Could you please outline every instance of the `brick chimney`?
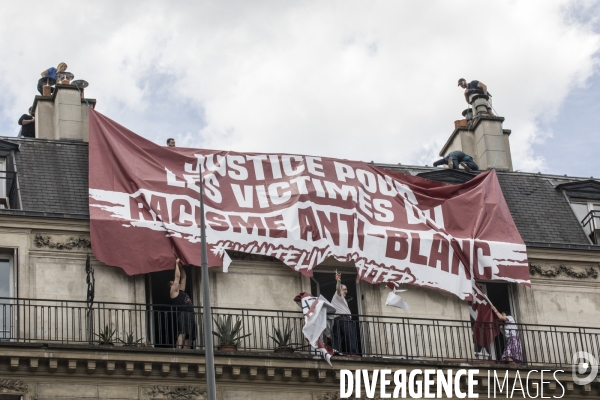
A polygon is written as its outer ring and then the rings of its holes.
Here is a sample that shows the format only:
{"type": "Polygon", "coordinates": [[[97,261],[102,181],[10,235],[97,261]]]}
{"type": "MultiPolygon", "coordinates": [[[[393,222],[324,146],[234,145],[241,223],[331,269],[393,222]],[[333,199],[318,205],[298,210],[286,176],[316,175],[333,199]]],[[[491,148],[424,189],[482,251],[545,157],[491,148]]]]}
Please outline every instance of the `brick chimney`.
{"type": "Polygon", "coordinates": [[[480,94],[472,94],[469,99],[471,107],[463,112],[464,120],[456,121],[454,130],[440,152],[440,156],[444,157],[453,150],[460,150],[473,157],[481,170],[491,169],[495,168],[499,170],[513,170],[509,139],[511,131],[503,128],[504,117],[490,115],[488,109],[489,105],[487,96],[480,94]]]}
{"type": "Polygon", "coordinates": [[[36,96],[34,102],[33,107],[35,114],[35,126],[36,138],[58,140],[89,141],[87,103],[91,108],[95,107],[96,99],[84,99],[76,86],[71,84],[55,84],[53,96],[36,96]]]}

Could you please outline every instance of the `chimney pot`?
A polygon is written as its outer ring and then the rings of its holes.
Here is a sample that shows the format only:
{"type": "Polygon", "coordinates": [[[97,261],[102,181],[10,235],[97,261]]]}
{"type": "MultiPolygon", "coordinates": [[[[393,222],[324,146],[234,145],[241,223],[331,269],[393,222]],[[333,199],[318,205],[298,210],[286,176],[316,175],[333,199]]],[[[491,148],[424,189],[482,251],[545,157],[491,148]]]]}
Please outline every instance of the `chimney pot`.
{"type": "Polygon", "coordinates": [[[456,120],[455,123],[455,129],[461,127],[466,127],[468,126],[468,122],[467,119],[463,119],[461,120],[456,120]]]}

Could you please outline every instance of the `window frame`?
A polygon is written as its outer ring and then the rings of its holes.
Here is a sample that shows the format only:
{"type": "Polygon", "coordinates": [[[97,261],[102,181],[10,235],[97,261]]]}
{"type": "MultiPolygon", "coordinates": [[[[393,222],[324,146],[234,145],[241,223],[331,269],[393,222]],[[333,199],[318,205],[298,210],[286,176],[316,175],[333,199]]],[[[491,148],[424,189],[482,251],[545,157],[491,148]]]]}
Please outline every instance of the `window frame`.
{"type": "Polygon", "coordinates": [[[2,304],[9,305],[9,315],[7,315],[8,321],[4,321],[1,325],[7,327],[8,331],[1,331],[0,340],[4,341],[13,339],[14,334],[13,328],[18,326],[17,320],[17,316],[12,307],[15,303],[13,299],[17,298],[18,294],[17,289],[17,283],[18,271],[15,264],[15,260],[17,260],[18,252],[18,248],[0,248],[0,260],[8,262],[9,274],[9,285],[8,300],[0,300],[2,304]]]}
{"type": "Polygon", "coordinates": [[[7,197],[7,184],[6,186],[7,178],[7,161],[6,157],[0,157],[0,198],[3,197],[7,197]]]}
{"type": "Polygon", "coordinates": [[[9,293],[8,297],[12,298],[16,297],[16,269],[14,264],[15,256],[15,250],[11,250],[4,248],[0,248],[0,261],[6,260],[9,265],[9,293]]]}
{"type": "MultiPolygon", "coordinates": [[[[573,206],[574,204],[581,205],[587,205],[586,217],[591,211],[596,210],[600,211],[600,200],[592,200],[574,198],[570,200],[570,206],[578,220],[578,221],[587,236],[592,235],[591,229],[588,230],[582,223],[583,220],[579,220],[579,218],[573,206]]],[[[597,225],[600,229],[600,220],[597,225]]],[[[596,219],[600,219],[600,217],[593,217],[596,219]]]]}

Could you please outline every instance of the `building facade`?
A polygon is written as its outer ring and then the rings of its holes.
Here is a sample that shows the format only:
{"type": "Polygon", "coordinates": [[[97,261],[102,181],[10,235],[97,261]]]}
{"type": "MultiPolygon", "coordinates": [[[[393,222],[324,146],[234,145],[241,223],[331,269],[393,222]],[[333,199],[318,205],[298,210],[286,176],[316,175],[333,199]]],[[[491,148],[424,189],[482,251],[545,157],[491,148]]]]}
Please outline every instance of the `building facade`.
{"type": "MultiPolygon", "coordinates": [[[[600,398],[600,379],[581,386],[573,382],[572,355],[583,350],[598,358],[600,345],[600,247],[597,227],[600,220],[600,182],[595,179],[513,172],[508,137],[511,132],[502,128],[503,118],[480,114],[457,126],[440,155],[459,149],[471,154],[483,168],[496,168],[501,188],[514,220],[526,244],[531,274],[531,287],[499,282],[480,282],[494,305],[513,314],[518,323],[525,356],[522,364],[508,365],[499,362],[504,344],[501,334],[487,350],[474,344],[469,304],[447,293],[411,286],[402,296],[411,306],[407,312],[385,305],[388,292],[383,286],[354,281],[354,265],[328,260],[316,268],[313,278],[305,277],[272,258],[239,253],[230,254],[233,261],[227,273],[218,268],[210,268],[211,302],[216,320],[229,314],[242,321],[243,337],[236,352],[215,351],[218,399],[227,400],[269,400],[282,399],[331,400],[340,398],[340,369],[374,369],[478,368],[478,391],[483,398],[488,392],[487,371],[507,371],[511,388],[518,376],[541,377],[542,370],[564,370],[557,374],[564,388],[552,381],[543,385],[545,397],[565,393],[563,398],[600,398]],[[301,332],[303,318],[293,296],[302,291],[331,298],[335,285],[334,270],[342,271],[358,333],[359,356],[335,356],[331,367],[304,345],[301,332]],[[295,353],[276,352],[275,329],[290,331],[295,353]]],[[[6,137],[0,139],[0,166],[4,167],[0,214],[0,399],[204,399],[206,395],[204,355],[200,331],[193,349],[179,349],[175,347],[173,311],[168,305],[168,284],[173,271],[127,276],[120,268],[104,265],[93,258],[89,234],[88,183],[87,107],[96,105],[94,99],[82,99],[78,90],[70,85],[58,85],[52,97],[35,96],[36,130],[35,139],[6,137]],[[100,335],[106,327],[110,337],[100,335]]],[[[474,172],[417,166],[378,165],[407,174],[451,184],[464,183],[476,176],[474,172]]],[[[200,273],[190,267],[187,288],[195,305],[201,306],[200,273]]],[[[201,308],[195,313],[200,330],[201,308]]],[[[537,388],[530,382],[531,396],[537,388]]]]}

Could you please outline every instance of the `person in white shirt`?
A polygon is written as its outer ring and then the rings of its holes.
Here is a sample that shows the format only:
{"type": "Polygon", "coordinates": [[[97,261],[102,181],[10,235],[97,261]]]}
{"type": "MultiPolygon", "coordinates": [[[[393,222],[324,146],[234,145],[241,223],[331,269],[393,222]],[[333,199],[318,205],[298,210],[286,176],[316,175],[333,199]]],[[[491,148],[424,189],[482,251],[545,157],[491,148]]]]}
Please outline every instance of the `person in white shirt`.
{"type": "Polygon", "coordinates": [[[504,322],[504,330],[503,330],[505,337],[505,348],[502,356],[502,360],[510,363],[515,362],[521,363],[523,360],[523,354],[521,342],[518,333],[518,328],[515,320],[512,316],[505,312],[500,313],[495,307],[491,307],[499,320],[504,322]]]}
{"type": "Polygon", "coordinates": [[[333,333],[333,347],[338,353],[347,354],[358,354],[356,330],[356,321],[352,321],[351,313],[346,299],[347,291],[347,287],[341,283],[341,274],[336,272],[336,292],[333,297],[331,303],[336,308],[336,315],[334,320],[333,333]]]}

